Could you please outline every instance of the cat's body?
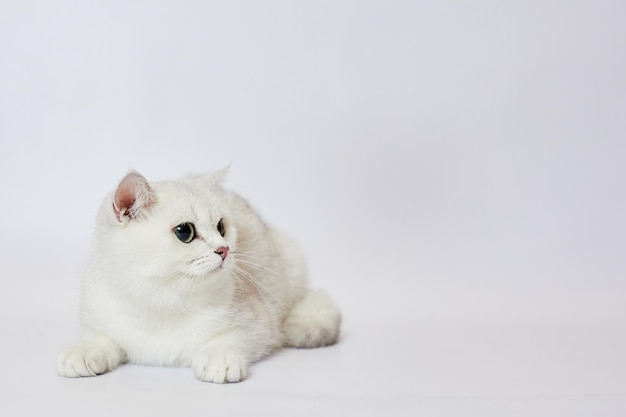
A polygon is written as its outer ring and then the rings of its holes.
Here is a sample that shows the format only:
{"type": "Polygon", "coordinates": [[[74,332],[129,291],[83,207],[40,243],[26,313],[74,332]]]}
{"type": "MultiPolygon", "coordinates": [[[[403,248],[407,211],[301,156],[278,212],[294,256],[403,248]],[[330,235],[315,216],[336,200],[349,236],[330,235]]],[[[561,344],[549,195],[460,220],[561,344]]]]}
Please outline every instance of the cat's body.
{"type": "Polygon", "coordinates": [[[81,320],[84,332],[81,341],[61,353],[57,365],[59,375],[72,377],[97,375],[108,371],[125,362],[161,366],[191,366],[198,379],[213,382],[236,382],[246,377],[248,365],[281,346],[314,347],[336,343],[341,316],[324,292],[308,290],[304,259],[294,243],[268,226],[244,200],[234,193],[223,189],[218,183],[223,173],[207,176],[150,184],[137,172],[125,177],[116,191],[105,199],[98,216],[94,251],[83,281],[81,320]]]}

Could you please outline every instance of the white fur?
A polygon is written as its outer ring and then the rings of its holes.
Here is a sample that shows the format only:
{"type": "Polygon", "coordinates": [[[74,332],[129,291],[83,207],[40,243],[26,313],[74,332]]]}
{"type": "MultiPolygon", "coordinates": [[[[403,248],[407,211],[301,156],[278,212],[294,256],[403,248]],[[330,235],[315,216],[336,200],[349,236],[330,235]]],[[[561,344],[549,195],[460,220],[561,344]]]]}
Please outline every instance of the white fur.
{"type": "MultiPolygon", "coordinates": [[[[115,201],[120,193],[113,192],[105,198],[97,218],[95,247],[83,281],[81,312],[83,335],[80,342],[61,353],[57,365],[58,374],[69,377],[92,376],[106,372],[125,362],[148,365],[191,367],[199,380],[222,383],[240,381],[246,377],[248,365],[281,346],[310,347],[329,345],[337,341],[340,322],[339,312],[325,293],[308,291],[304,259],[294,243],[268,226],[243,199],[217,184],[224,172],[169,182],[135,184],[144,178],[136,173],[128,174],[133,183],[125,188],[137,194],[131,210],[124,212],[115,201]],[[174,235],[173,228],[184,222],[194,223],[198,237],[188,244],[183,243],[174,235]],[[231,250],[224,260],[215,251],[222,246],[231,250]],[[222,237],[215,226],[221,218],[227,232],[222,237]]],[[[124,179],[118,190],[123,189],[124,179]]]]}

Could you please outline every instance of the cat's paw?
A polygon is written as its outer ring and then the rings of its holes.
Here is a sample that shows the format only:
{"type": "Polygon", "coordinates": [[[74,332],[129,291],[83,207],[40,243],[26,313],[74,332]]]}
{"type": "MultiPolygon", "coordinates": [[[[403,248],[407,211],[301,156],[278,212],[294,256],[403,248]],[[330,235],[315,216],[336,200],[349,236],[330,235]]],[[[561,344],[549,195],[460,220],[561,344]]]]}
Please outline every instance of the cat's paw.
{"type": "Polygon", "coordinates": [[[192,362],[192,368],[195,375],[201,381],[217,383],[228,383],[239,382],[243,380],[247,377],[247,363],[242,357],[236,354],[210,353],[201,353],[196,356],[192,362]]]}
{"type": "Polygon", "coordinates": [[[123,362],[124,356],[122,351],[114,342],[101,338],[88,340],[67,348],[59,356],[57,362],[57,372],[60,376],[71,377],[83,377],[94,376],[102,374],[112,370],[123,362]]]}

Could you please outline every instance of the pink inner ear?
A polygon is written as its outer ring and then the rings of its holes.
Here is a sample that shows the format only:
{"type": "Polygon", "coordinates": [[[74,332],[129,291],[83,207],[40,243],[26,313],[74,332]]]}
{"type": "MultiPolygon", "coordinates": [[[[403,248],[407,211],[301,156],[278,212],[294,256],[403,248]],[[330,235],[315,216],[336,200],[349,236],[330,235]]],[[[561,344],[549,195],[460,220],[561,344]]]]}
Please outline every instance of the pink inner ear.
{"type": "Polygon", "coordinates": [[[117,215],[118,220],[122,221],[123,216],[129,214],[129,210],[132,205],[136,200],[132,189],[119,187],[117,191],[115,197],[114,205],[114,209],[117,215]]]}
{"type": "Polygon", "coordinates": [[[122,222],[126,215],[133,217],[142,209],[147,207],[153,203],[154,199],[152,191],[146,179],[140,173],[132,172],[127,175],[121,182],[115,194],[113,205],[114,210],[119,221],[122,222]]]}

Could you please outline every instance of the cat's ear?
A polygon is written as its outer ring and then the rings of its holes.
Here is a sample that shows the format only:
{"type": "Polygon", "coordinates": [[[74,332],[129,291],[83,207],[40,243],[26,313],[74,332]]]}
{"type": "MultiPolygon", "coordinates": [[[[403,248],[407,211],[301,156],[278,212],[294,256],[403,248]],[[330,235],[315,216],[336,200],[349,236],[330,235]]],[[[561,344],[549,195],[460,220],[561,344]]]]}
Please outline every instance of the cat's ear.
{"type": "Polygon", "coordinates": [[[197,176],[195,180],[200,182],[204,186],[208,188],[214,185],[219,184],[224,180],[230,169],[230,164],[222,168],[209,174],[197,176]]]}
{"type": "Polygon", "coordinates": [[[142,210],[149,208],[155,203],[155,195],[147,180],[139,173],[133,171],[126,175],[120,183],[115,193],[113,203],[113,209],[119,222],[124,222],[126,217],[132,219],[137,217],[142,210]]]}

